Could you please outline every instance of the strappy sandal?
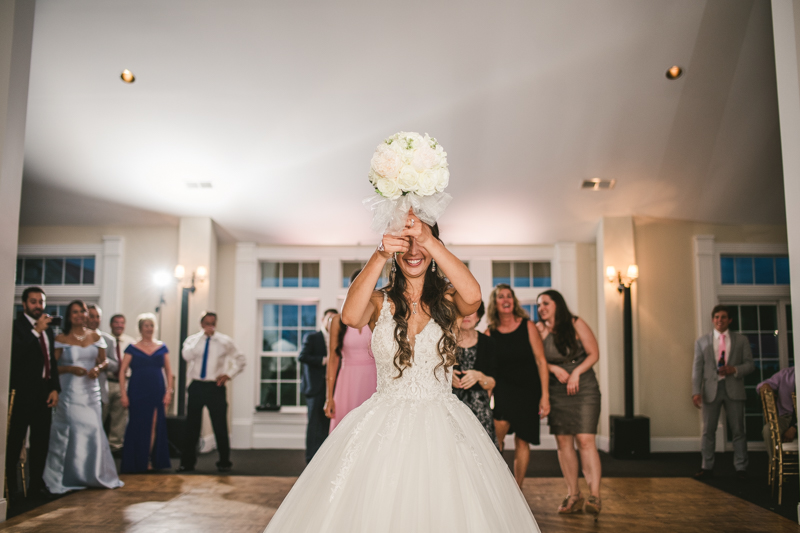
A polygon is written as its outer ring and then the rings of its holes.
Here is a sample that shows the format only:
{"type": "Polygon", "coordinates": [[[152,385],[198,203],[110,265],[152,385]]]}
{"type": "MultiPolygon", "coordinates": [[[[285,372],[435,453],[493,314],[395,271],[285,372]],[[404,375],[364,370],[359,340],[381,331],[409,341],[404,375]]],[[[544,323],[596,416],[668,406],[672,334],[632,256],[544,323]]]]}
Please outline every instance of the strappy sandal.
{"type": "Polygon", "coordinates": [[[596,522],[597,520],[602,508],[601,498],[590,495],[586,501],[583,508],[584,512],[588,514],[593,515],[596,522]]]}
{"type": "Polygon", "coordinates": [[[584,499],[579,493],[576,495],[567,495],[562,502],[561,506],[556,510],[560,514],[571,514],[583,511],[584,499]]]}

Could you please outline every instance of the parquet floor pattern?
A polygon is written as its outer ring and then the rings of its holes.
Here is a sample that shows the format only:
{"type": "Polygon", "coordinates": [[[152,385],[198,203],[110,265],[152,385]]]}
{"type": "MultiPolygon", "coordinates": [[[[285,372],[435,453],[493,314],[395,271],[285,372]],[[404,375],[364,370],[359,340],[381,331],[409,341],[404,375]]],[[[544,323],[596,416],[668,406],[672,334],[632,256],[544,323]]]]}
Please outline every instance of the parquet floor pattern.
{"type": "MultiPolygon", "coordinates": [[[[283,477],[147,475],[127,475],[122,477],[126,484],[122,489],[79,491],[0,524],[0,532],[101,532],[171,533],[175,532],[258,533],[262,531],[296,479],[283,477]]],[[[611,478],[603,481],[603,512],[597,523],[583,514],[560,516],[554,512],[565,492],[561,478],[527,478],[523,491],[543,533],[579,532],[650,533],[663,531],[690,532],[800,532],[800,526],[776,514],[721,491],[687,478],[611,478]]]]}

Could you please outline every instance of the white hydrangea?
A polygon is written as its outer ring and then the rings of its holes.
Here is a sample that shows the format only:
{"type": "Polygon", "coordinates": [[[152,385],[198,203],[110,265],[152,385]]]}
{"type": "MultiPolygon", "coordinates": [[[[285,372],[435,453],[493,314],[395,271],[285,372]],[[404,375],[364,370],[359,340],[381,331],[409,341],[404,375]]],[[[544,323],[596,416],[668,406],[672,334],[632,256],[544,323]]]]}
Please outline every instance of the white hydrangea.
{"type": "Polygon", "coordinates": [[[446,153],[436,140],[427,135],[421,135],[415,132],[399,132],[387,139],[378,146],[372,158],[369,174],[369,179],[378,194],[390,199],[411,193],[424,197],[443,192],[449,182],[449,174],[446,153]]]}

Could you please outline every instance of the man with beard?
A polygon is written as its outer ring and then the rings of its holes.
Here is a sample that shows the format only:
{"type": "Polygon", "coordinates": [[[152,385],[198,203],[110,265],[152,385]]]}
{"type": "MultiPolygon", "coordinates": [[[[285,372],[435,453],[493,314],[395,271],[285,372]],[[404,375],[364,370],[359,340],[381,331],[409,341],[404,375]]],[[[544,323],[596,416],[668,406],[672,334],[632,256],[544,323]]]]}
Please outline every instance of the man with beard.
{"type": "Polygon", "coordinates": [[[17,492],[16,468],[28,428],[30,428],[30,451],[28,457],[30,472],[30,496],[49,496],[42,477],[48,451],[52,409],[57,405],[60,388],[58,368],[54,353],[54,334],[49,328],[52,318],[44,312],[46,296],[41,287],[27,287],[22,294],[23,311],[15,320],[13,329],[10,376],[10,389],[15,391],[14,404],[9,426],[6,454],[6,467],[9,496],[13,498],[17,492]]]}

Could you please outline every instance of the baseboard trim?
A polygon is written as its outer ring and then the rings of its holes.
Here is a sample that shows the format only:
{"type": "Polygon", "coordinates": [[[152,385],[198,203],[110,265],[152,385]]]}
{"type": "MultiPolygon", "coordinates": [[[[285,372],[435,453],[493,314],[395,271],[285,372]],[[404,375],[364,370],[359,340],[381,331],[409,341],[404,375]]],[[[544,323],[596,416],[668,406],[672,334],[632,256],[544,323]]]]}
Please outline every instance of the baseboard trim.
{"type": "Polygon", "coordinates": [[[652,437],[650,440],[651,452],[657,453],[694,452],[700,452],[701,448],[701,437],[652,437]]]}

